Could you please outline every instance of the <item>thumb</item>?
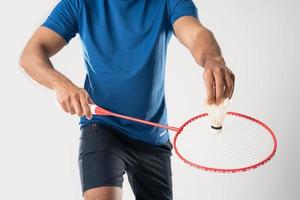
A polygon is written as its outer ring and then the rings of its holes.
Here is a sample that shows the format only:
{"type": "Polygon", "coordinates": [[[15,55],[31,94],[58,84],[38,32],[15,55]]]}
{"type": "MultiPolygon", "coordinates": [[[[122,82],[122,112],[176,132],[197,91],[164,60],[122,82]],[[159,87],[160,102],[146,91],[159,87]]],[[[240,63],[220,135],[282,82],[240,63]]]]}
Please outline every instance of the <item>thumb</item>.
{"type": "Polygon", "coordinates": [[[89,95],[87,93],[87,97],[85,98],[87,98],[87,102],[90,104],[95,104],[89,95]]]}

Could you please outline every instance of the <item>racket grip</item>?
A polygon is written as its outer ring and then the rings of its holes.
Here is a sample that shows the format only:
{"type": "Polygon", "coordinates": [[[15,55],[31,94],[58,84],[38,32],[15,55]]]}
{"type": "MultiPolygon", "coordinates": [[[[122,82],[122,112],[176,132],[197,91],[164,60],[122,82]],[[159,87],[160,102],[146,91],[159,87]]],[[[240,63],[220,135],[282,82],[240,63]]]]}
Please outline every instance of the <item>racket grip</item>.
{"type": "Polygon", "coordinates": [[[96,108],[97,106],[93,104],[88,105],[90,106],[91,112],[94,116],[96,113],[96,108]]]}
{"type": "Polygon", "coordinates": [[[94,104],[90,104],[89,106],[90,106],[92,114],[95,115],[110,115],[113,113],[105,109],[94,104]]]}

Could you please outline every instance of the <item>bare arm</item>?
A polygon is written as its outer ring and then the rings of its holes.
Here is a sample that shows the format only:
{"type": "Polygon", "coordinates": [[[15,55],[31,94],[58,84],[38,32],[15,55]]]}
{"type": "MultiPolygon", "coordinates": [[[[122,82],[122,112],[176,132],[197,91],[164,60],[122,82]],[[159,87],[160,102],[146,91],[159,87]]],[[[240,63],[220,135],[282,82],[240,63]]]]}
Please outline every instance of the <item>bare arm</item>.
{"type": "Polygon", "coordinates": [[[222,56],[220,48],[211,31],[210,31],[201,24],[198,19],[188,16],[183,17],[175,21],[174,25],[174,29],[176,36],[182,44],[186,46],[190,51],[192,55],[196,61],[199,65],[205,68],[204,75],[204,80],[207,92],[207,99],[208,103],[215,103],[219,104],[224,98],[231,98],[233,93],[234,85],[234,75],[228,67],[226,67],[225,61],[222,56]]]}
{"type": "Polygon", "coordinates": [[[20,60],[20,65],[25,72],[34,80],[39,83],[47,87],[56,91],[57,100],[65,111],[71,114],[76,114],[80,116],[84,115],[88,118],[91,118],[91,112],[88,104],[93,102],[85,90],[76,86],[66,77],[62,74],[55,70],[49,58],[54,55],[62,49],[66,44],[65,40],[61,36],[49,29],[44,27],[40,27],[33,35],[25,47],[21,55],[20,60]]]}
{"type": "Polygon", "coordinates": [[[55,70],[49,58],[54,55],[64,47],[65,43],[64,39],[48,29],[41,26],[34,34],[25,47],[22,53],[20,60],[20,65],[24,70],[32,79],[45,86],[51,89],[55,89],[57,85],[62,82],[68,82],[69,80],[64,76],[55,70]]]}

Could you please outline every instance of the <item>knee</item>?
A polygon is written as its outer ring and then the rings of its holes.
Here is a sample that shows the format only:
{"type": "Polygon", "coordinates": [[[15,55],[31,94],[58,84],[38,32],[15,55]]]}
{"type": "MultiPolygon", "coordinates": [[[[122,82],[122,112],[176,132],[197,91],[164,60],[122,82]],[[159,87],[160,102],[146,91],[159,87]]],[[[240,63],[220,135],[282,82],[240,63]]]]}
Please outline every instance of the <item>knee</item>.
{"type": "Polygon", "coordinates": [[[121,188],[117,187],[100,187],[96,188],[90,189],[86,191],[85,190],[83,197],[84,195],[84,200],[121,200],[122,196],[122,192],[121,188]]]}

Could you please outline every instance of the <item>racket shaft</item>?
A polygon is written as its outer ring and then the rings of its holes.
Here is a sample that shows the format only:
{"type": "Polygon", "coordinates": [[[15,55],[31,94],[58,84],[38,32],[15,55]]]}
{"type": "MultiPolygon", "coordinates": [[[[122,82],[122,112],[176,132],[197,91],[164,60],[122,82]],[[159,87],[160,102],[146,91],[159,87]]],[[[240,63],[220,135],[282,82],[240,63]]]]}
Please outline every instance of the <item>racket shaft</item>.
{"type": "Polygon", "coordinates": [[[140,123],[149,125],[157,127],[164,128],[177,132],[178,130],[178,128],[170,126],[160,124],[144,120],[139,119],[132,117],[127,116],[115,113],[111,113],[111,116],[115,116],[116,117],[121,118],[132,121],[140,123]]]}
{"type": "Polygon", "coordinates": [[[91,104],[90,106],[92,113],[92,114],[96,115],[107,116],[112,116],[128,120],[136,122],[153,126],[168,129],[177,132],[179,129],[175,127],[164,125],[148,121],[139,119],[137,118],[131,117],[116,113],[114,113],[101,107],[94,105],[91,104]]]}

